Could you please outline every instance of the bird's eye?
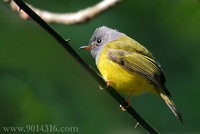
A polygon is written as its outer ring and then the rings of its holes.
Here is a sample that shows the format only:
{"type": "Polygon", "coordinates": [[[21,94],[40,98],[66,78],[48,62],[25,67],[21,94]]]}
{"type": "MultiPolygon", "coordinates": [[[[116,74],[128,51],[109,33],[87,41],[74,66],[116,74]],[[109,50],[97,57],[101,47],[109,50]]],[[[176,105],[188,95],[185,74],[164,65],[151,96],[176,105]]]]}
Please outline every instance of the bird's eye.
{"type": "Polygon", "coordinates": [[[97,39],[97,43],[101,43],[102,40],[101,39],[97,39]]]}

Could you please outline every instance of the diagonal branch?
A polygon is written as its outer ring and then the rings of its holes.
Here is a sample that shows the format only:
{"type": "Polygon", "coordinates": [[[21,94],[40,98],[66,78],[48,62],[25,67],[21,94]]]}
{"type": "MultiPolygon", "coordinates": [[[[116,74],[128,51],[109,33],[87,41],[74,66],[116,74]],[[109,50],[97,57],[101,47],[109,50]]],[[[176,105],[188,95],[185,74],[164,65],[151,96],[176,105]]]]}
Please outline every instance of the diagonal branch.
{"type": "MultiPolygon", "coordinates": [[[[122,1],[123,0],[102,0],[102,1],[91,7],[89,7],[87,8],[74,13],[54,13],[47,11],[41,10],[32,6],[33,5],[27,4],[27,5],[44,20],[48,23],[55,23],[66,24],[66,25],[82,23],[86,22],[95,17],[104,11],[109,9],[114,6],[118,3],[122,1]]],[[[19,9],[15,2],[11,1],[10,3],[11,9],[15,11],[19,11],[19,9]]],[[[20,16],[24,19],[28,19],[29,17],[26,13],[22,11],[23,12],[19,12],[20,16]]],[[[8,0],[6,0],[7,3],[8,0]]]]}
{"type": "MultiPolygon", "coordinates": [[[[88,71],[88,73],[92,75],[94,79],[98,82],[100,86],[104,88],[112,97],[124,107],[126,107],[128,104],[118,92],[116,92],[116,90],[111,87],[106,88],[106,84],[103,78],[89,65],[76,53],[65,39],[64,39],[53,29],[43,20],[32,10],[23,2],[20,0],[14,0],[19,7],[25,12],[36,22],[43,28],[59,42],[71,55],[80,65],[88,71]]],[[[135,118],[138,123],[150,133],[153,134],[158,134],[157,130],[156,130],[149,125],[131,106],[126,109],[126,111],[134,118],[135,118]]]]}

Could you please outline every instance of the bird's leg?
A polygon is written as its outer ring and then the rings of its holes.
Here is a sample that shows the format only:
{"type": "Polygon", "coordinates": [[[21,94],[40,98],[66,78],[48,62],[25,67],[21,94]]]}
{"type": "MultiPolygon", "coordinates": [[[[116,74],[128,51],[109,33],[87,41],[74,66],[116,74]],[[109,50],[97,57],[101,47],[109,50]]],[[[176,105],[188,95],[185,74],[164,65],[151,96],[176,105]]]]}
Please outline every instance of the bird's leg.
{"type": "Polygon", "coordinates": [[[133,91],[132,90],[129,96],[126,101],[127,101],[128,105],[127,104],[126,108],[130,106],[131,105],[130,100],[131,96],[133,95],[133,91]]]}
{"type": "Polygon", "coordinates": [[[131,97],[133,93],[133,92],[132,90],[126,101],[128,104],[128,105],[124,107],[122,106],[120,104],[120,107],[122,107],[122,111],[126,111],[127,108],[131,105],[130,100],[131,97]]]}
{"type": "Polygon", "coordinates": [[[111,84],[109,83],[113,81],[111,80],[107,80],[106,78],[102,77],[105,81],[107,84],[106,88],[111,84]]]}
{"type": "Polygon", "coordinates": [[[106,88],[111,84],[109,83],[113,81],[111,80],[107,80],[105,81],[107,84],[106,88]]]}
{"type": "MultiPolygon", "coordinates": [[[[105,81],[107,84],[105,88],[107,88],[110,84],[111,81],[112,83],[112,80],[107,80],[106,78],[102,77],[105,81]]],[[[100,85],[100,89],[104,89],[101,87],[100,85]]]]}

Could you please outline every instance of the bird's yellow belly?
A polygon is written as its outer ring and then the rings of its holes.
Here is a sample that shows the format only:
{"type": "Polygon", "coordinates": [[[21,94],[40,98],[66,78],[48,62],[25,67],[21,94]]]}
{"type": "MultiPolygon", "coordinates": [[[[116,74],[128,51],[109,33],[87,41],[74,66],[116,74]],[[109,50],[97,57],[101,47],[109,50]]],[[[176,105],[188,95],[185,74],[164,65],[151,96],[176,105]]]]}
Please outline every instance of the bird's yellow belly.
{"type": "Polygon", "coordinates": [[[125,69],[118,64],[112,61],[107,58],[107,55],[101,54],[99,57],[97,64],[99,70],[103,77],[107,80],[111,80],[110,86],[111,86],[119,92],[129,95],[132,92],[132,90],[134,95],[138,95],[143,93],[146,91],[150,92],[155,94],[155,90],[153,85],[151,84],[150,83],[148,79],[141,75],[133,71],[132,72],[125,69]]]}

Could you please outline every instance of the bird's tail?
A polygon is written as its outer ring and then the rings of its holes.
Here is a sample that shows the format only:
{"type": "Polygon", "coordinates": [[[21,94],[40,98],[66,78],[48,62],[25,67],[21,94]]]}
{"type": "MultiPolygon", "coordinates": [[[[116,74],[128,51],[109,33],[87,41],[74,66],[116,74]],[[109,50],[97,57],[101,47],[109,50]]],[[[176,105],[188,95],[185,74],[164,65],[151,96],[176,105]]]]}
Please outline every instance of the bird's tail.
{"type": "Polygon", "coordinates": [[[165,102],[174,114],[176,116],[180,123],[183,123],[182,116],[178,110],[177,109],[175,105],[171,99],[166,95],[165,94],[160,92],[160,95],[161,97],[165,102]]]}

